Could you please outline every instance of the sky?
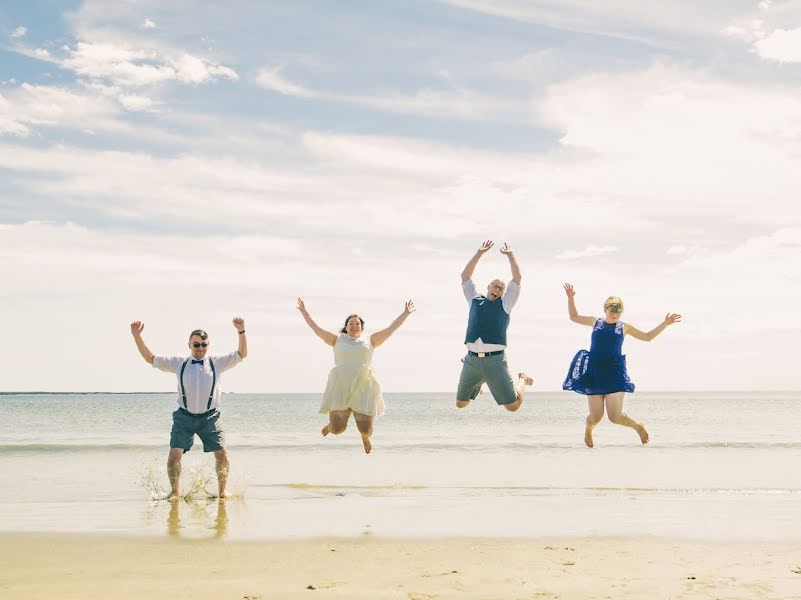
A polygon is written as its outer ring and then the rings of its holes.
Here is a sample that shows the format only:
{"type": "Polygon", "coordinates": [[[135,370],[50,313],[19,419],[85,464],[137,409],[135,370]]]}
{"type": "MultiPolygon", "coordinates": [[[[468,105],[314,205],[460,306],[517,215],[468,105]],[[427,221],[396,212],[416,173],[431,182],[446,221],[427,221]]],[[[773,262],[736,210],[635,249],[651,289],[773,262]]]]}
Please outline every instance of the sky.
{"type": "Polygon", "coordinates": [[[508,260],[496,250],[506,241],[515,249],[524,277],[508,333],[511,370],[527,371],[540,391],[559,390],[574,352],[589,345],[590,329],[569,322],[562,283],[573,283],[580,314],[600,317],[606,296],[621,295],[627,307],[622,319],[645,331],[658,325],[669,311],[684,317],[650,344],[627,339],[629,373],[641,391],[798,389],[796,349],[801,331],[801,1],[656,2],[559,0],[374,0],[273,2],[191,0],[0,1],[0,298],[4,337],[0,358],[3,391],[160,391],[174,389],[175,381],[141,361],[128,324],[141,319],[146,343],[158,355],[184,354],[190,330],[208,329],[214,353],[236,349],[233,316],[245,317],[250,356],[223,383],[228,392],[322,392],[333,354],[307,327],[294,305],[300,296],[320,326],[335,331],[353,311],[363,315],[368,333],[389,325],[411,297],[418,309],[373,358],[377,376],[386,392],[454,391],[458,380],[468,306],[461,292],[460,272],[484,239],[495,239],[496,247],[481,260],[474,277],[480,290],[494,277],[510,278],[508,260]]]}

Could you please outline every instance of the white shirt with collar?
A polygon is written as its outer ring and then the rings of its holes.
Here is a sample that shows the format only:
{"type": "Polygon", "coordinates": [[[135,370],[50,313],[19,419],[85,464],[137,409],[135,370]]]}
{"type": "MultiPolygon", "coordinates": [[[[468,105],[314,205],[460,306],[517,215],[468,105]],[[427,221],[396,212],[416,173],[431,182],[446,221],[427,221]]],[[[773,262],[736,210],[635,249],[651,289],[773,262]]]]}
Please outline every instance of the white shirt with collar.
{"type": "Polygon", "coordinates": [[[182,357],[176,356],[170,357],[154,356],[153,367],[166,372],[178,375],[177,392],[177,407],[184,408],[194,414],[200,414],[212,409],[219,409],[221,390],[221,374],[243,361],[237,350],[229,354],[223,355],[206,356],[201,363],[195,362],[192,356],[182,357]],[[209,360],[213,361],[214,369],[216,376],[211,407],[208,406],[209,397],[212,392],[211,388],[214,377],[209,360]],[[181,387],[181,370],[186,360],[186,365],[183,375],[183,381],[187,405],[184,406],[181,387]]]}
{"type": "MultiPolygon", "coordinates": [[[[502,305],[506,314],[511,314],[512,309],[518,300],[520,292],[520,285],[514,281],[510,281],[502,298],[502,305]]],[[[480,337],[475,341],[466,344],[467,350],[477,353],[482,353],[500,351],[505,349],[506,345],[484,343],[480,337]]],[[[468,279],[463,284],[463,291],[469,305],[473,299],[480,296],[472,279],[468,279]]]]}

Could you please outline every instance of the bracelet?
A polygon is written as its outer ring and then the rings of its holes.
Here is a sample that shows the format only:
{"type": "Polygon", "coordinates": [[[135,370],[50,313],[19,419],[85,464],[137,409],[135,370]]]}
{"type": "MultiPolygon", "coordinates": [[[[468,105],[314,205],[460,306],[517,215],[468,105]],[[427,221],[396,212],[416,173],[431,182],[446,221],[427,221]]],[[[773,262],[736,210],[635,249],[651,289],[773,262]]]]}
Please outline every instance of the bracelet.
{"type": "Polygon", "coordinates": [[[239,336],[240,335],[245,333],[245,330],[241,330],[243,331],[238,331],[239,336]]]}

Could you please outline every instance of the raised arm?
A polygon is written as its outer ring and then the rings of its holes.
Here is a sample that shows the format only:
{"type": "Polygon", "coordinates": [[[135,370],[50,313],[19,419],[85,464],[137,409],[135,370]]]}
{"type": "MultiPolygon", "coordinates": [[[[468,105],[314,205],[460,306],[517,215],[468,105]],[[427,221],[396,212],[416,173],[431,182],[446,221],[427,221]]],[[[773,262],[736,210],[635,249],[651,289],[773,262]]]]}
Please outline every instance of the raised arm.
{"type": "Polygon", "coordinates": [[[147,347],[142,337],[142,332],[144,328],[144,324],[139,321],[135,321],[130,324],[131,332],[134,338],[138,350],[140,354],[146,362],[152,365],[154,361],[154,355],[147,347]]]}
{"type": "Polygon", "coordinates": [[[509,260],[512,273],[512,280],[518,285],[520,285],[522,276],[520,270],[517,260],[516,256],[511,248],[508,243],[504,243],[504,246],[499,250],[502,254],[506,255],[509,260]]]}
{"type": "Polygon", "coordinates": [[[245,330],[245,323],[243,318],[239,317],[235,317],[233,320],[234,327],[235,327],[238,333],[238,353],[242,359],[246,358],[247,354],[247,342],[245,330]]]}
{"type": "Polygon", "coordinates": [[[480,259],[495,243],[491,240],[486,240],[479,248],[467,264],[461,274],[461,281],[463,283],[472,278],[473,273],[480,259]]]}
{"type": "Polygon", "coordinates": [[[374,349],[382,344],[399,328],[411,313],[415,311],[414,303],[411,299],[405,303],[404,311],[385,329],[374,333],[371,337],[371,343],[374,349]]]}
{"type": "Polygon", "coordinates": [[[594,326],[596,319],[595,317],[583,316],[578,315],[574,300],[575,291],[572,285],[566,282],[563,286],[568,299],[568,309],[570,320],[583,325],[594,326]]]}
{"type": "Polygon", "coordinates": [[[673,313],[668,313],[665,318],[664,321],[655,328],[647,332],[642,332],[633,326],[628,324],[624,324],[624,335],[628,334],[637,339],[644,341],[650,342],[670,325],[681,321],[681,315],[673,313]]]}
{"type": "Polygon", "coordinates": [[[302,299],[298,297],[297,302],[297,308],[301,313],[305,321],[318,337],[327,344],[333,347],[336,343],[338,336],[334,333],[323,329],[316,324],[309,314],[302,299]]]}

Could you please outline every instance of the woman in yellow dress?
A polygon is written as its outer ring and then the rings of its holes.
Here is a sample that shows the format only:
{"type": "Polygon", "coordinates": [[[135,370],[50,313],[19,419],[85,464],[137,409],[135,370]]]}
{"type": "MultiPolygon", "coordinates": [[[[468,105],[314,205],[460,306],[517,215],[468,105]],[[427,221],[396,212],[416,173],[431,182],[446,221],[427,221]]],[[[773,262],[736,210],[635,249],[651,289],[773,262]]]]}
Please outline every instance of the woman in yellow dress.
{"type": "Polygon", "coordinates": [[[403,311],[388,327],[369,336],[364,336],[364,320],[357,314],[351,314],[346,318],[344,326],[338,334],[323,329],[316,324],[309,314],[302,299],[298,298],[297,307],[306,322],[318,337],[334,349],[335,366],[330,372],[319,413],[328,414],[329,422],[322,428],[322,435],[339,434],[345,431],[352,412],[361,436],[365,452],[369,454],[372,448],[370,440],[373,430],[373,420],[384,412],[384,403],[379,384],[375,378],[371,363],[373,351],[392,335],[415,309],[412,300],[407,301],[403,311]]]}

